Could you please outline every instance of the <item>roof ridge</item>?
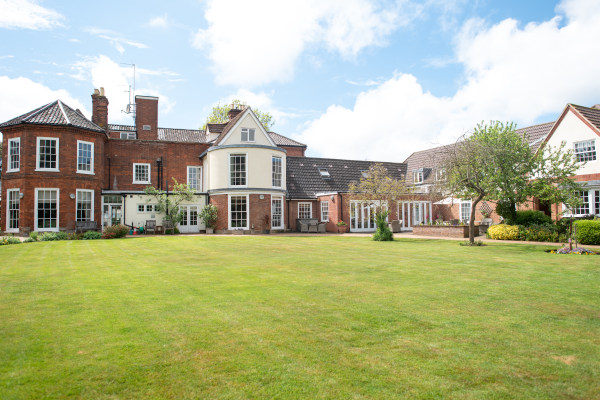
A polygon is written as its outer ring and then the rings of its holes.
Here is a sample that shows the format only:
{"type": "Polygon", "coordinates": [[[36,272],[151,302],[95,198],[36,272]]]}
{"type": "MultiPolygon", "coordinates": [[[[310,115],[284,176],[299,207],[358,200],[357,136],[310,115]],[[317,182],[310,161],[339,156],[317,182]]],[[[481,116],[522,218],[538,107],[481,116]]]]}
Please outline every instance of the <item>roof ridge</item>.
{"type": "Polygon", "coordinates": [[[72,125],[72,124],[63,107],[62,101],[59,99],[58,98],[57,103],[68,125],[72,125]]]}
{"type": "Polygon", "coordinates": [[[386,161],[364,160],[349,159],[331,158],[316,157],[294,156],[289,156],[286,158],[300,159],[309,160],[307,159],[327,160],[342,161],[361,162],[389,164],[405,164],[404,162],[386,161]]]}

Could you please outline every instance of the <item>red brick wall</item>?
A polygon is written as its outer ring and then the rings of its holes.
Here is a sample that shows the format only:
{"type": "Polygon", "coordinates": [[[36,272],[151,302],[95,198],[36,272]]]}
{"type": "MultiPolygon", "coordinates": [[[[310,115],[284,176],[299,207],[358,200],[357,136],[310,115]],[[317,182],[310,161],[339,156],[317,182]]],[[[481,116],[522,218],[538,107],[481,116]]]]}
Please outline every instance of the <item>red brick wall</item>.
{"type": "Polygon", "coordinates": [[[289,203],[289,226],[292,231],[296,231],[296,221],[298,217],[298,203],[300,202],[305,203],[303,202],[308,202],[312,203],[312,218],[319,218],[317,212],[317,208],[319,204],[316,200],[290,200],[289,203]]]}
{"type": "Polygon", "coordinates": [[[291,146],[277,146],[286,150],[286,155],[292,157],[304,157],[306,148],[305,147],[291,146]]]}
{"type": "MultiPolygon", "coordinates": [[[[248,230],[257,231],[262,231],[266,229],[270,229],[271,205],[271,194],[249,194],[248,197],[249,207],[249,223],[248,230]],[[269,216],[269,221],[265,221],[265,216],[269,216]]],[[[218,231],[225,231],[229,229],[229,212],[228,195],[225,194],[210,195],[210,203],[216,206],[218,210],[218,217],[216,229],[218,231]]],[[[284,219],[286,212],[286,202],[284,197],[283,208],[284,206],[284,219]]],[[[284,225],[287,219],[284,221],[284,225]]]]}
{"type": "Polygon", "coordinates": [[[173,178],[182,183],[187,183],[187,166],[202,165],[198,156],[208,147],[208,144],[194,143],[165,142],[136,140],[114,140],[110,139],[107,146],[107,155],[110,159],[110,177],[107,161],[105,171],[107,179],[104,183],[104,188],[109,188],[113,190],[142,190],[149,185],[141,184],[133,184],[133,163],[149,163],[151,170],[151,185],[159,188],[157,158],[163,157],[163,189],[166,180],[170,189],[173,187],[173,178]]]}
{"type": "Polygon", "coordinates": [[[136,108],[135,121],[138,139],[143,140],[157,140],[158,138],[157,130],[158,118],[158,98],[143,97],[137,96],[135,98],[136,108]],[[150,125],[150,130],[144,130],[143,125],[150,125]]]}
{"type": "Polygon", "coordinates": [[[106,138],[104,134],[75,128],[26,125],[3,130],[3,154],[7,154],[7,144],[9,138],[20,137],[21,142],[20,165],[20,172],[6,173],[4,167],[2,174],[2,201],[0,205],[0,213],[2,220],[1,230],[5,230],[6,203],[7,189],[18,188],[23,195],[20,205],[20,224],[22,228],[34,229],[35,188],[60,188],[59,206],[59,227],[69,229],[74,229],[75,214],[75,199],[70,199],[70,194],[75,194],[77,189],[87,189],[94,190],[94,219],[98,222],[100,217],[101,189],[104,178],[103,156],[106,138]],[[59,137],[59,172],[35,171],[36,165],[36,155],[37,137],[59,137]],[[76,173],[77,151],[77,140],[89,141],[94,143],[94,175],[76,173]]]}
{"type": "Polygon", "coordinates": [[[224,194],[218,195],[211,195],[209,202],[217,207],[217,221],[215,229],[217,231],[222,231],[228,229],[228,195],[224,194]]]}

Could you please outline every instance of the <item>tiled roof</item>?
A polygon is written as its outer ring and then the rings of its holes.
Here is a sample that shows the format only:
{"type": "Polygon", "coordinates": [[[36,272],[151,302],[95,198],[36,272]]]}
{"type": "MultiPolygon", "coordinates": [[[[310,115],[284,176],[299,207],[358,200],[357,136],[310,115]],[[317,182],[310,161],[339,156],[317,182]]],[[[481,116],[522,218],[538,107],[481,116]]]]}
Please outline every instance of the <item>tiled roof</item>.
{"type": "Polygon", "coordinates": [[[212,124],[210,123],[208,124],[207,125],[207,130],[211,133],[221,133],[227,124],[228,123],[216,123],[212,124]]]}
{"type": "MultiPolygon", "coordinates": [[[[158,140],[161,141],[185,142],[206,143],[206,138],[205,131],[203,130],[188,129],[166,128],[158,127],[158,140]]],[[[135,126],[129,125],[108,124],[108,131],[119,132],[135,132],[136,130],[135,126]]]]}
{"type": "MultiPolygon", "coordinates": [[[[350,160],[304,157],[287,157],[287,168],[286,172],[288,197],[296,199],[314,198],[316,193],[335,192],[347,192],[349,187],[350,182],[354,181],[358,182],[362,176],[361,171],[368,170],[370,166],[377,162],[371,161],[350,160]],[[325,180],[320,174],[319,169],[326,169],[331,176],[325,180]]],[[[402,163],[394,163],[384,162],[383,165],[388,171],[389,175],[397,179],[402,179],[406,172],[406,165],[402,163]]]]}
{"type": "Polygon", "coordinates": [[[61,100],[57,100],[22,115],[0,124],[0,128],[22,124],[30,124],[70,126],[100,132],[105,132],[102,128],[95,124],[84,116],[79,110],[75,110],[65,104],[61,100]]]}
{"type": "Polygon", "coordinates": [[[131,125],[130,125],[109,124],[108,125],[108,130],[111,131],[118,131],[116,132],[125,131],[131,131],[135,132],[136,130],[135,126],[131,125]]]}
{"type": "Polygon", "coordinates": [[[268,132],[268,133],[273,141],[277,146],[289,146],[308,147],[304,144],[296,141],[282,135],[278,134],[274,132],[268,132]]]}
{"type": "Polygon", "coordinates": [[[593,125],[600,130],[600,109],[593,107],[587,107],[571,104],[572,108],[573,107],[593,125]]]}
{"type": "MultiPolygon", "coordinates": [[[[405,161],[407,165],[408,179],[412,181],[412,172],[423,169],[424,177],[423,184],[428,184],[434,182],[435,178],[435,170],[441,166],[443,162],[443,157],[446,151],[455,145],[451,144],[415,152],[408,157],[405,161]]],[[[537,151],[540,145],[547,136],[556,122],[545,123],[517,129],[516,132],[524,136],[533,151],[537,151]]]]}
{"type": "Polygon", "coordinates": [[[214,140],[214,145],[218,145],[220,142],[227,134],[232,128],[242,117],[245,113],[245,111],[250,107],[246,107],[239,112],[230,120],[226,123],[218,137],[214,140]]]}

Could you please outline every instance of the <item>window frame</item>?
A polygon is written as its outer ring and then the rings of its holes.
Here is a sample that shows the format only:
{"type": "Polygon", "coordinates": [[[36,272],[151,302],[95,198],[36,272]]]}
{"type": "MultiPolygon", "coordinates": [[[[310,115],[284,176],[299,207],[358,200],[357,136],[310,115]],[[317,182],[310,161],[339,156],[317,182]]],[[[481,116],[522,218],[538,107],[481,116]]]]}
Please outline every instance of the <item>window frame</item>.
{"type": "Polygon", "coordinates": [[[60,188],[35,188],[35,195],[34,202],[35,200],[34,209],[34,230],[40,232],[58,232],[60,228],[60,188]],[[56,191],[56,227],[52,228],[40,228],[38,224],[39,220],[38,219],[39,191],[56,191]]]}
{"type": "Polygon", "coordinates": [[[94,155],[95,147],[94,142],[85,141],[79,140],[77,140],[77,144],[76,165],[76,173],[82,174],[95,175],[94,169],[95,167],[95,159],[94,155]],[[90,171],[82,170],[79,169],[79,148],[80,144],[91,145],[91,152],[90,171]]]}
{"type": "Polygon", "coordinates": [[[415,170],[417,171],[413,171],[413,183],[417,184],[425,182],[424,181],[424,171],[422,170],[415,170]],[[417,180],[417,178],[418,177],[421,179],[417,180]]]}
{"type": "Polygon", "coordinates": [[[323,222],[329,222],[329,201],[327,200],[325,200],[320,202],[320,221],[323,222]],[[325,219],[323,216],[324,207],[325,205],[327,217],[325,219]]]}
{"type": "Polygon", "coordinates": [[[229,187],[247,187],[248,185],[248,154],[246,153],[229,153],[228,162],[228,179],[229,187]],[[245,159],[244,165],[245,169],[244,170],[244,179],[245,183],[241,185],[236,185],[232,184],[232,175],[231,177],[232,169],[232,164],[231,160],[233,156],[241,156],[243,155],[244,157],[244,161],[245,159]]]}
{"type": "Polygon", "coordinates": [[[314,218],[311,216],[313,215],[312,211],[312,202],[298,202],[297,209],[297,210],[298,219],[310,219],[314,218]],[[301,206],[305,206],[303,205],[309,205],[309,212],[310,216],[308,218],[302,217],[300,216],[300,212],[301,206]]]}
{"type": "Polygon", "coordinates": [[[577,192],[581,193],[580,194],[580,199],[582,202],[582,204],[573,210],[573,216],[586,216],[592,214],[592,204],[590,204],[590,199],[594,200],[594,195],[593,190],[582,190],[577,192]],[[587,210],[587,212],[579,212],[583,210],[587,210]],[[582,201],[585,199],[586,201],[582,201]]]}
{"type": "Polygon", "coordinates": [[[36,137],[36,166],[35,171],[58,172],[60,172],[60,166],[59,162],[60,154],[60,139],[57,137],[36,137]],[[56,145],[55,144],[56,154],[56,168],[40,168],[40,140],[50,140],[55,141],[56,145]]]}
{"type": "Polygon", "coordinates": [[[243,143],[255,143],[256,141],[256,129],[252,128],[241,128],[240,133],[240,141],[243,143]],[[244,140],[244,134],[246,131],[246,136],[247,140],[244,140]],[[250,140],[250,132],[252,132],[252,140],[250,140]]]}
{"type": "Polygon", "coordinates": [[[137,139],[137,135],[136,132],[132,131],[121,131],[120,134],[119,138],[121,139],[128,140],[132,140],[137,139]],[[124,133],[126,137],[122,137],[124,133]],[[129,137],[132,136],[134,137],[129,137]]]}
{"type": "Polygon", "coordinates": [[[284,229],[285,222],[284,220],[285,216],[284,205],[284,200],[283,196],[271,196],[271,229],[284,229]],[[273,208],[273,204],[274,200],[280,202],[281,206],[281,224],[277,226],[273,225],[273,214],[274,216],[273,208]]]}
{"type": "Polygon", "coordinates": [[[132,171],[133,175],[133,179],[132,183],[135,184],[151,184],[151,164],[149,163],[133,163],[133,169],[132,171]],[[148,180],[146,181],[140,181],[136,180],[136,166],[147,166],[148,168],[148,180]]]}
{"type": "Polygon", "coordinates": [[[21,157],[20,159],[21,149],[21,137],[17,137],[13,138],[9,138],[7,143],[8,147],[7,149],[8,155],[7,159],[8,163],[6,171],[8,173],[15,172],[19,172],[20,170],[20,165],[21,157]],[[18,143],[18,153],[16,154],[17,158],[17,164],[18,164],[17,168],[12,168],[12,160],[13,154],[11,154],[11,147],[12,143],[18,143]]]}
{"type": "Polygon", "coordinates": [[[20,204],[21,200],[20,195],[20,188],[11,188],[7,190],[6,205],[6,233],[18,233],[20,225],[20,204]],[[10,224],[11,220],[10,215],[11,208],[10,207],[10,196],[11,192],[17,192],[18,213],[17,224],[17,228],[10,228],[10,224]]]}
{"type": "Polygon", "coordinates": [[[575,159],[576,157],[577,162],[585,163],[591,161],[596,161],[597,157],[596,140],[594,139],[587,140],[577,141],[573,144],[575,159]],[[591,151],[580,152],[578,153],[577,149],[577,145],[585,144],[588,143],[592,144],[587,148],[593,147],[593,152],[591,151]],[[579,160],[580,156],[585,159],[579,160]]]}
{"type": "Polygon", "coordinates": [[[187,169],[187,183],[188,187],[189,187],[197,192],[202,192],[203,188],[203,184],[202,173],[203,171],[201,166],[188,165],[186,171],[187,169]],[[190,184],[190,169],[194,167],[197,171],[198,188],[193,188],[190,184]]]}
{"type": "Polygon", "coordinates": [[[461,200],[461,201],[459,205],[459,220],[464,223],[470,221],[471,214],[472,210],[471,211],[472,205],[472,201],[470,200],[461,200]],[[466,205],[464,204],[468,204],[469,213],[469,217],[468,219],[464,219],[463,216],[463,205],[466,205]]]}
{"type": "Polygon", "coordinates": [[[250,211],[249,194],[228,194],[228,226],[229,230],[250,230],[249,225],[250,227],[249,221],[250,211]],[[245,198],[246,204],[246,227],[232,227],[232,210],[231,212],[232,197],[236,197],[245,198]]]}
{"type": "Polygon", "coordinates": [[[90,217],[89,221],[93,222],[94,220],[94,205],[95,201],[94,196],[95,195],[94,190],[88,189],[76,189],[75,204],[75,221],[77,222],[81,222],[78,219],[78,207],[79,203],[78,199],[79,197],[79,193],[89,193],[91,194],[90,211],[90,217]]]}
{"type": "Polygon", "coordinates": [[[272,187],[275,188],[282,188],[283,186],[283,157],[279,156],[272,155],[272,187]],[[276,185],[275,182],[276,178],[275,177],[277,172],[275,171],[275,167],[276,165],[275,160],[279,160],[279,185],[276,185]]]}

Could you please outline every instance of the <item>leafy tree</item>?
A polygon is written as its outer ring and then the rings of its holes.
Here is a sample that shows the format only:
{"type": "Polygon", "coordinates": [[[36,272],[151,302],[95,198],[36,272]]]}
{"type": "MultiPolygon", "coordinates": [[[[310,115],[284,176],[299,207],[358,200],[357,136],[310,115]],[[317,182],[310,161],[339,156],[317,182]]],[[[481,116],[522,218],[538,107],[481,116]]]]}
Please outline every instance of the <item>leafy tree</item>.
{"type": "Polygon", "coordinates": [[[182,221],[183,213],[179,207],[181,203],[193,200],[195,191],[186,184],[179,183],[174,177],[173,179],[174,183],[173,190],[168,193],[165,191],[159,190],[153,187],[149,187],[145,188],[145,193],[150,196],[153,197],[156,202],[156,211],[159,213],[164,215],[165,220],[169,221],[172,225],[174,227],[182,221]]]}
{"type": "Polygon", "coordinates": [[[375,212],[375,217],[377,228],[373,239],[381,241],[393,240],[393,235],[389,229],[386,220],[389,213],[388,207],[402,196],[405,196],[412,192],[412,187],[407,185],[404,179],[400,180],[390,177],[386,168],[381,163],[377,163],[370,166],[369,170],[364,173],[359,182],[350,182],[349,189],[352,199],[360,200],[369,204],[375,212]]]}
{"type": "MultiPolygon", "coordinates": [[[[203,129],[206,129],[206,124],[213,123],[226,123],[229,119],[228,114],[229,110],[233,107],[241,108],[247,106],[244,102],[238,99],[234,99],[231,104],[227,105],[223,105],[219,104],[216,106],[214,106],[204,125],[203,129]]],[[[258,109],[252,108],[252,110],[256,115],[263,126],[268,132],[271,129],[275,122],[272,115],[268,112],[263,112],[258,109]]]]}

